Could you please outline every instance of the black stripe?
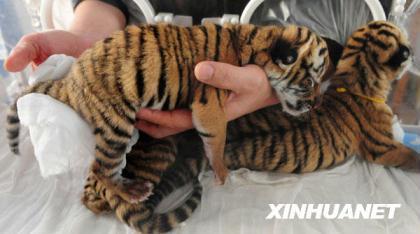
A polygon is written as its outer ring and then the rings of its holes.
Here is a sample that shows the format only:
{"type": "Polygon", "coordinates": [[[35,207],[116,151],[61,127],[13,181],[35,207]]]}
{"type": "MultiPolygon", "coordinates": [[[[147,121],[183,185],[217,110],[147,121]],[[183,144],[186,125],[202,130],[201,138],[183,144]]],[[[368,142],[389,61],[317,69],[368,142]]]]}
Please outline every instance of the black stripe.
{"type": "Polygon", "coordinates": [[[359,53],[355,59],[354,64],[353,62],[352,67],[356,69],[358,74],[357,76],[358,76],[357,82],[360,86],[363,92],[365,92],[368,87],[367,78],[367,73],[364,66],[362,66],[361,61],[361,57],[359,53]]]}
{"type": "Polygon", "coordinates": [[[384,50],[387,50],[389,47],[390,46],[386,44],[382,41],[375,38],[371,36],[366,34],[366,37],[370,40],[368,41],[374,44],[384,50]]]}
{"type": "MultiPolygon", "coordinates": [[[[114,134],[120,137],[125,138],[131,138],[132,135],[133,134],[126,131],[119,126],[112,123],[111,124],[109,117],[108,119],[104,112],[97,107],[91,106],[91,108],[93,108],[98,112],[101,117],[103,122],[109,127],[114,134]]],[[[94,124],[97,126],[98,126],[98,124],[94,124]]]]}
{"type": "Polygon", "coordinates": [[[310,121],[310,123],[309,128],[315,144],[318,145],[318,160],[315,168],[314,171],[318,170],[321,166],[323,162],[324,156],[322,140],[323,139],[320,135],[316,130],[314,124],[314,122],[318,120],[318,118],[314,117],[316,118],[312,121],[310,121]]]}
{"type": "Polygon", "coordinates": [[[307,31],[307,35],[305,39],[302,41],[296,44],[296,45],[300,46],[298,45],[302,45],[308,42],[310,38],[311,34],[311,32],[309,31],[307,31]]]}
{"type": "Polygon", "coordinates": [[[295,158],[295,168],[292,172],[292,173],[296,173],[300,172],[300,158],[297,149],[298,145],[297,144],[298,140],[297,131],[299,126],[296,126],[292,121],[292,129],[293,127],[294,131],[292,131],[292,142],[293,150],[292,148],[293,156],[294,160],[295,158]]]}
{"type": "Polygon", "coordinates": [[[216,36],[215,34],[216,39],[215,44],[215,54],[213,58],[213,61],[218,61],[219,59],[220,47],[219,49],[220,45],[221,30],[221,26],[217,25],[215,25],[216,29],[216,36]]]}
{"type": "Polygon", "coordinates": [[[114,37],[108,37],[103,40],[104,44],[108,44],[108,43],[112,42],[113,38],[114,37]]]}
{"type": "Polygon", "coordinates": [[[360,50],[361,48],[361,47],[349,44],[345,46],[347,47],[346,48],[352,49],[355,50],[360,50]]]}
{"type": "Polygon", "coordinates": [[[165,232],[167,232],[173,229],[173,228],[170,222],[169,221],[169,217],[167,215],[163,214],[159,216],[161,218],[157,219],[155,225],[159,225],[159,227],[155,227],[151,226],[151,230],[147,233],[154,233],[155,231],[152,232],[152,230],[157,229],[158,231],[158,233],[165,232]]]}
{"type": "Polygon", "coordinates": [[[168,96],[167,96],[165,101],[161,109],[162,111],[166,111],[170,109],[170,96],[168,93],[168,96]]]}
{"type": "Polygon", "coordinates": [[[394,28],[393,27],[387,24],[384,24],[379,22],[375,22],[370,24],[367,26],[371,29],[378,29],[382,27],[392,28],[390,29],[394,28]]]}
{"type": "Polygon", "coordinates": [[[263,156],[263,168],[261,169],[265,170],[268,169],[266,165],[267,165],[267,160],[272,159],[269,161],[271,165],[273,159],[277,157],[281,157],[281,155],[275,155],[275,151],[278,146],[278,144],[282,144],[278,141],[277,140],[277,134],[274,134],[268,137],[272,138],[270,140],[270,145],[267,151],[266,149],[263,156]]]}
{"type": "Polygon", "coordinates": [[[208,101],[206,94],[206,85],[202,84],[201,86],[202,92],[201,90],[201,95],[199,101],[201,104],[206,105],[208,101]]]}
{"type": "Polygon", "coordinates": [[[350,75],[350,72],[346,71],[342,72],[340,72],[334,75],[337,77],[347,76],[350,75]]]}
{"type": "Polygon", "coordinates": [[[110,147],[115,151],[118,152],[122,152],[126,150],[127,145],[123,143],[118,142],[111,139],[107,138],[103,136],[102,137],[106,144],[110,147]]]}
{"type": "Polygon", "coordinates": [[[379,30],[378,35],[384,35],[388,37],[392,37],[397,41],[399,41],[399,38],[393,33],[387,30],[381,29],[383,30],[379,30]]]}
{"type": "Polygon", "coordinates": [[[259,143],[257,146],[257,142],[259,142],[256,139],[252,140],[252,146],[250,158],[249,163],[250,161],[251,167],[252,170],[252,167],[257,168],[258,168],[255,161],[257,157],[261,157],[261,155],[257,155],[257,148],[259,148],[259,143]]]}
{"type": "Polygon", "coordinates": [[[193,49],[190,42],[192,41],[194,45],[194,53],[192,50],[191,52],[193,63],[194,65],[196,62],[196,57],[195,59],[196,54],[198,56],[199,53],[197,45],[198,45],[196,41],[196,39],[193,34],[192,28],[190,27],[186,27],[189,37],[188,43],[189,43],[191,50],[193,49]]]}
{"type": "Polygon", "coordinates": [[[217,88],[216,87],[216,92],[217,98],[219,105],[220,108],[223,108],[222,101],[221,102],[220,92],[224,92],[223,91],[217,88]]]}
{"type": "Polygon", "coordinates": [[[136,80],[136,84],[137,88],[138,96],[141,100],[143,103],[143,97],[145,89],[144,84],[144,78],[142,66],[142,62],[144,58],[144,46],[145,42],[144,37],[145,32],[143,31],[145,30],[144,27],[141,27],[139,42],[140,46],[139,57],[137,61],[136,62],[137,69],[136,80]]]}
{"type": "MultiPolygon", "coordinates": [[[[329,139],[329,145],[332,146],[333,151],[334,149],[334,154],[338,155],[338,150],[336,144],[334,136],[330,130],[329,126],[329,122],[326,122],[326,120],[330,120],[328,118],[324,118],[325,113],[317,112],[317,117],[321,120],[319,121],[324,120],[319,126],[320,126],[322,133],[323,131],[324,136],[329,139]]],[[[331,103],[324,102],[326,103],[326,106],[331,103]]]]}
{"type": "Polygon", "coordinates": [[[343,133],[342,135],[344,135],[347,140],[346,142],[344,138],[343,137],[343,142],[345,146],[346,149],[348,149],[351,147],[347,144],[350,142],[351,142],[351,136],[344,134],[348,132],[353,133],[352,130],[354,130],[353,127],[348,121],[345,114],[344,116],[343,113],[338,107],[337,109],[337,105],[332,105],[330,106],[331,108],[326,110],[329,115],[329,110],[334,110],[336,114],[332,116],[337,116],[337,118],[341,120],[342,124],[337,124],[343,133]],[[349,131],[344,130],[341,126],[345,126],[348,130],[349,131]]]}
{"type": "Polygon", "coordinates": [[[177,59],[178,70],[179,71],[179,82],[178,87],[179,85],[178,93],[176,99],[175,106],[178,107],[181,100],[183,96],[183,86],[184,74],[186,71],[187,75],[185,76],[188,82],[189,78],[188,75],[190,67],[189,64],[186,64],[186,59],[184,56],[184,49],[182,44],[183,42],[181,38],[180,32],[180,28],[179,27],[175,27],[176,31],[176,39],[179,44],[179,50],[177,50],[177,54],[181,58],[177,59]],[[185,72],[184,71],[183,67],[187,67],[186,68],[185,72]],[[182,66],[181,64],[182,61],[182,66]]]}
{"type": "Polygon", "coordinates": [[[12,115],[8,115],[7,118],[7,122],[11,124],[15,124],[20,122],[20,121],[17,115],[13,115],[12,117],[12,115]]]}
{"type": "MultiPolygon", "coordinates": [[[[129,122],[130,124],[134,124],[135,120],[132,118],[130,118],[130,114],[128,113],[122,108],[118,105],[111,101],[112,102],[107,102],[102,99],[102,96],[96,94],[95,97],[100,101],[98,102],[106,104],[104,103],[110,104],[113,110],[118,116],[123,118],[129,122]]],[[[126,95],[121,84],[119,72],[121,71],[121,67],[116,71],[115,72],[115,78],[117,83],[116,86],[121,95],[120,96],[123,102],[126,106],[127,107],[134,112],[135,112],[135,110],[127,99],[126,95]]],[[[84,77],[86,73],[86,71],[84,65],[84,63],[79,63],[79,67],[81,72],[84,77]]],[[[102,83],[102,86],[105,90],[104,81],[107,78],[102,78],[98,80],[102,83]]],[[[90,86],[89,86],[91,92],[95,93],[95,90],[90,86]]],[[[77,111],[81,114],[83,114],[80,107],[80,111],[77,111]]],[[[93,69],[96,78],[96,73],[95,69],[93,69]]],[[[93,60],[89,60],[94,64],[93,60]]],[[[84,92],[80,92],[83,94],[84,96],[84,92]]],[[[84,79],[87,80],[87,78],[84,79]]]]}
{"type": "MultiPolygon", "coordinates": [[[[371,136],[366,130],[365,126],[363,126],[359,118],[352,108],[343,100],[343,98],[332,96],[334,95],[331,95],[333,100],[337,101],[336,102],[336,103],[340,103],[351,115],[356,121],[359,128],[364,137],[365,137],[371,142],[376,145],[384,147],[388,147],[392,149],[396,148],[395,147],[394,145],[389,145],[382,142],[379,142],[376,138],[371,136]]],[[[353,98],[353,102],[356,103],[357,103],[352,95],[349,95],[353,98]]],[[[359,108],[363,109],[363,107],[361,108],[359,104],[357,104],[359,108]]]]}
{"type": "Polygon", "coordinates": [[[200,130],[196,130],[199,136],[201,137],[212,138],[216,136],[214,135],[209,133],[198,131],[200,130]]]}
{"type": "Polygon", "coordinates": [[[283,165],[287,164],[288,157],[286,143],[285,145],[284,138],[284,134],[279,134],[277,135],[281,138],[279,139],[277,144],[278,144],[276,148],[281,147],[282,151],[280,152],[278,152],[278,157],[280,157],[279,162],[278,160],[277,164],[272,171],[279,171],[279,170],[283,165]]]}
{"type": "Polygon", "coordinates": [[[153,96],[146,102],[145,107],[149,107],[154,104],[155,100],[155,96],[153,96]]]}
{"type": "MultiPolygon", "coordinates": [[[[186,205],[192,210],[196,209],[198,204],[197,202],[192,199],[190,199],[186,201],[185,205],[186,205]]],[[[196,192],[196,193],[192,195],[192,196],[194,195],[198,197],[201,197],[201,192],[196,192]]]]}
{"type": "Polygon", "coordinates": [[[197,62],[194,61],[196,60],[195,56],[199,54],[198,53],[197,47],[194,40],[195,40],[192,34],[192,29],[189,27],[187,27],[188,37],[188,43],[190,51],[192,62],[191,60],[189,64],[188,62],[188,68],[187,85],[188,89],[187,92],[186,103],[184,104],[190,104],[192,101],[192,83],[191,79],[194,79],[193,74],[194,74],[191,70],[193,69],[193,65],[197,62]],[[194,46],[192,46],[191,41],[193,41],[194,42],[194,46]]]}
{"type": "MultiPolygon", "coordinates": [[[[287,87],[291,86],[293,83],[294,82],[298,79],[301,73],[300,74],[300,70],[297,70],[296,72],[288,82],[287,87]]],[[[307,73],[307,69],[305,69],[305,74],[307,73]]],[[[285,77],[286,80],[288,77],[285,77]]]]}
{"type": "Polygon", "coordinates": [[[237,62],[239,66],[242,66],[242,60],[240,56],[241,52],[241,50],[239,46],[239,39],[236,33],[232,30],[228,28],[227,30],[229,34],[229,38],[228,42],[226,46],[226,49],[227,51],[230,45],[234,50],[236,56],[235,56],[238,60],[237,62]]]}
{"type": "Polygon", "coordinates": [[[106,162],[98,158],[95,158],[95,160],[100,166],[101,167],[108,169],[113,169],[119,166],[121,162],[121,160],[117,162],[111,163],[106,162]]]}
{"type": "Polygon", "coordinates": [[[308,158],[309,156],[309,145],[307,139],[308,141],[306,134],[304,133],[308,132],[301,128],[298,128],[298,129],[300,132],[302,140],[302,142],[304,150],[303,158],[302,163],[302,169],[306,167],[308,158]]]}
{"type": "Polygon", "coordinates": [[[341,60],[344,60],[357,54],[361,52],[357,51],[354,51],[356,52],[349,52],[345,54],[343,54],[343,57],[342,55],[341,60]]]}
{"type": "Polygon", "coordinates": [[[189,216],[187,212],[183,209],[181,208],[179,208],[175,210],[174,213],[175,217],[176,217],[178,222],[181,222],[186,220],[189,216]]]}
{"type": "Polygon", "coordinates": [[[204,42],[203,47],[204,45],[203,49],[205,54],[203,55],[205,55],[205,59],[208,59],[208,32],[206,27],[204,26],[200,26],[198,27],[204,34],[204,42]]]}
{"type": "Polygon", "coordinates": [[[144,172],[146,173],[146,176],[143,176],[142,174],[143,179],[148,180],[150,180],[148,175],[147,174],[151,174],[156,176],[160,178],[163,172],[161,170],[154,168],[150,165],[145,165],[143,161],[137,160],[136,161],[132,161],[132,164],[134,164],[137,172],[138,171],[144,172]]]}
{"type": "Polygon", "coordinates": [[[367,64],[371,71],[374,73],[375,77],[371,77],[374,78],[380,78],[380,76],[377,69],[377,66],[374,65],[370,59],[370,55],[369,57],[366,53],[365,57],[364,57],[367,64]]]}
{"type": "Polygon", "coordinates": [[[291,173],[293,173],[297,174],[301,173],[302,165],[301,167],[300,159],[297,165],[291,173]]]}
{"type": "Polygon", "coordinates": [[[125,212],[122,216],[122,218],[124,221],[125,222],[128,224],[129,224],[129,219],[133,216],[139,213],[139,211],[135,209],[129,209],[125,210],[125,212]]]}
{"type": "Polygon", "coordinates": [[[296,45],[300,45],[303,43],[298,42],[301,40],[302,34],[302,29],[303,28],[299,27],[297,29],[297,34],[296,38],[297,42],[296,45]]]}
{"type": "Polygon", "coordinates": [[[95,150],[97,150],[101,153],[108,158],[115,159],[120,157],[122,156],[118,153],[114,153],[110,152],[106,149],[101,147],[102,146],[96,145],[95,148],[95,150]]]}
{"type": "Polygon", "coordinates": [[[247,39],[246,44],[251,44],[253,41],[259,29],[257,26],[254,26],[254,27],[251,31],[247,39]]]}
{"type": "Polygon", "coordinates": [[[164,94],[166,83],[166,69],[165,65],[166,65],[165,59],[164,50],[161,44],[160,39],[160,35],[159,31],[157,27],[152,25],[153,26],[150,26],[153,32],[154,36],[156,40],[157,45],[159,49],[160,55],[161,64],[159,80],[158,87],[158,100],[156,101],[160,101],[164,94]]]}
{"type": "MultiPolygon", "coordinates": [[[[335,115],[331,113],[331,108],[326,108],[324,110],[329,118],[329,119],[334,126],[334,131],[339,139],[335,139],[342,143],[345,147],[349,147],[347,145],[346,139],[350,141],[350,140],[349,136],[344,133],[346,132],[342,127],[342,125],[341,125],[337,122],[335,118],[336,116],[335,115]]],[[[337,156],[342,154],[343,153],[343,149],[340,147],[336,149],[338,149],[338,154],[337,156]]],[[[340,118],[341,116],[340,112],[337,112],[338,116],[337,117],[340,118]]],[[[335,105],[333,104],[329,107],[333,107],[335,105]]]]}
{"type": "Polygon", "coordinates": [[[128,54],[130,47],[131,49],[131,35],[128,29],[127,28],[124,30],[124,34],[125,46],[124,48],[126,57],[128,57],[129,52],[128,54]]]}
{"type": "Polygon", "coordinates": [[[352,36],[351,39],[355,41],[360,43],[365,44],[367,40],[365,38],[355,37],[357,36],[352,36]]]}
{"type": "Polygon", "coordinates": [[[49,94],[49,92],[52,87],[55,83],[53,82],[49,82],[45,88],[43,92],[45,94],[49,94]]]}
{"type": "Polygon", "coordinates": [[[105,133],[103,129],[99,127],[96,127],[94,130],[94,135],[98,135],[97,134],[101,135],[105,133]]]}

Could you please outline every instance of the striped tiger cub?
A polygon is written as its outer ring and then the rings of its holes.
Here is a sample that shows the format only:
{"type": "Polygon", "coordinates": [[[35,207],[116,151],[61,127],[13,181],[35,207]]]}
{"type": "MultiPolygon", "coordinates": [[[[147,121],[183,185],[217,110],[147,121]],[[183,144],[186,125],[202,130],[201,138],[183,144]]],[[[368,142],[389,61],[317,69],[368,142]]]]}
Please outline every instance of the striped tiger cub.
{"type": "Polygon", "coordinates": [[[228,138],[225,154],[225,164],[231,169],[243,167],[256,170],[301,173],[324,169],[339,164],[349,157],[356,154],[369,161],[375,163],[420,172],[420,155],[413,150],[394,140],[392,130],[392,123],[393,113],[386,101],[392,82],[401,75],[412,61],[412,53],[406,36],[397,26],[385,21],[374,21],[358,29],[350,36],[339,61],[334,75],[330,80],[330,85],[324,94],[322,104],[317,108],[308,113],[308,117],[304,121],[284,115],[279,108],[271,108],[255,114],[253,119],[245,117],[234,122],[228,129],[234,128],[238,129],[245,124],[253,126],[258,125],[272,130],[255,134],[242,134],[233,130],[228,138]]]}
{"type": "MultiPolygon", "coordinates": [[[[232,25],[224,27],[213,24],[203,26],[183,27],[163,24],[155,25],[130,26],[97,43],[82,54],[65,77],[60,80],[40,82],[28,88],[23,94],[38,93],[46,94],[70,106],[88,122],[94,131],[96,142],[95,159],[91,166],[94,173],[107,187],[111,188],[125,200],[131,202],[138,202],[145,199],[152,189],[152,184],[142,180],[132,180],[121,177],[120,172],[125,164],[125,157],[122,156],[133,133],[136,113],[139,109],[145,107],[164,110],[179,108],[191,108],[193,123],[203,142],[206,154],[218,180],[223,183],[228,171],[222,160],[224,150],[227,124],[224,109],[227,92],[198,82],[194,77],[193,72],[194,65],[203,60],[219,61],[235,65],[256,64],[264,69],[273,87],[284,104],[284,110],[293,115],[308,111],[314,104],[319,92],[319,82],[329,63],[327,46],[324,40],[306,28],[292,25],[284,27],[275,26],[232,25]]],[[[18,153],[19,122],[16,101],[10,108],[7,116],[9,145],[13,152],[18,153]]]]}
{"type": "Polygon", "coordinates": [[[159,184],[153,189],[153,193],[146,201],[134,204],[124,201],[111,190],[107,189],[101,181],[97,179],[96,175],[91,171],[89,173],[82,198],[82,203],[89,209],[96,214],[104,212],[114,212],[118,219],[141,233],[159,233],[168,232],[191,216],[191,215],[200,203],[202,189],[198,180],[198,175],[202,168],[206,166],[206,161],[201,152],[196,152],[192,149],[176,151],[181,146],[172,138],[168,138],[163,140],[154,140],[145,144],[142,142],[138,142],[133,146],[133,150],[127,155],[127,165],[123,171],[123,175],[130,178],[136,178],[143,179],[147,173],[157,169],[148,166],[144,171],[146,162],[156,165],[169,158],[174,160],[171,165],[165,171],[161,171],[161,178],[159,184]],[[159,214],[155,212],[157,205],[172,192],[181,187],[192,182],[193,191],[184,203],[170,212],[159,214]],[[183,157],[176,157],[178,153],[183,157]],[[146,149],[155,149],[150,151],[146,149]]]}

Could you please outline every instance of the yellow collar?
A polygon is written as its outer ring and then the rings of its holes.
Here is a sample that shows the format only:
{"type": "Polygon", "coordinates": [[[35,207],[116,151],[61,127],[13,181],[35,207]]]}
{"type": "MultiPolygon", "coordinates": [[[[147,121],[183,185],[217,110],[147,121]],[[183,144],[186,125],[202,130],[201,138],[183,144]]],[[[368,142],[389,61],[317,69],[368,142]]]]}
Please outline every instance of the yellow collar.
{"type": "Polygon", "coordinates": [[[336,87],[336,91],[339,93],[342,93],[347,92],[352,93],[352,94],[368,100],[376,103],[380,103],[382,104],[386,103],[385,99],[381,98],[373,97],[366,96],[362,94],[350,92],[349,90],[343,87],[338,87],[337,89],[336,87]]]}

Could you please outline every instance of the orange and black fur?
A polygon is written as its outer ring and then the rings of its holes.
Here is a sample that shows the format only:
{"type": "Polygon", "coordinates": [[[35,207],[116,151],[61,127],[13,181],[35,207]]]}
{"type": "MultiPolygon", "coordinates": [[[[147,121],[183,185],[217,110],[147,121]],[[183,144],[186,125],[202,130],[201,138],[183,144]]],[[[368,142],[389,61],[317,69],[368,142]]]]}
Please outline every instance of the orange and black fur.
{"type": "Polygon", "coordinates": [[[146,143],[138,141],[134,146],[132,150],[127,156],[127,165],[123,172],[123,176],[134,179],[135,178],[143,179],[144,177],[155,178],[157,169],[160,178],[155,180],[159,182],[152,192],[154,193],[145,201],[134,204],[123,200],[111,190],[107,189],[101,181],[90,170],[82,197],[82,201],[85,206],[96,214],[104,212],[114,212],[118,219],[141,233],[161,233],[170,231],[178,224],[189,218],[200,203],[202,189],[198,180],[198,174],[207,165],[200,148],[187,148],[183,147],[187,142],[178,142],[171,138],[160,140],[151,140],[146,143]],[[159,214],[155,212],[157,205],[165,198],[178,188],[190,184],[192,185],[192,192],[184,203],[170,212],[159,214]],[[165,170],[160,171],[157,167],[161,162],[171,158],[175,159],[176,156],[176,160],[165,170]]]}
{"type": "MultiPolygon", "coordinates": [[[[386,100],[390,87],[391,82],[404,70],[411,59],[409,45],[405,35],[393,24],[383,21],[374,21],[354,32],[348,41],[329,86],[323,96],[323,101],[321,105],[307,114],[306,118],[298,119],[284,113],[280,106],[273,106],[259,111],[231,122],[228,127],[228,135],[224,158],[224,162],[230,169],[247,168],[255,170],[265,171],[299,173],[310,172],[335,166],[354,155],[359,155],[370,162],[419,172],[420,166],[420,155],[414,151],[394,140],[391,127],[393,114],[388,105],[380,100],[386,100]]],[[[190,149],[196,157],[189,157],[192,161],[203,158],[204,150],[197,134],[192,131],[178,136],[171,137],[181,143],[169,146],[170,150],[152,145],[141,148],[146,152],[160,155],[166,152],[176,152],[176,157],[181,159],[192,152],[180,152],[176,150],[190,149]]],[[[126,207],[123,213],[128,217],[136,217],[140,215],[126,207]]],[[[173,228],[179,223],[177,219],[168,219],[165,226],[173,228]]],[[[188,171],[197,171],[194,166],[181,173],[192,174],[188,171]]],[[[135,229],[140,230],[137,224],[131,224],[135,229]]],[[[157,229],[148,229],[150,233],[157,229]]]]}
{"type": "MultiPolygon", "coordinates": [[[[221,26],[210,24],[204,26],[182,27],[160,24],[158,25],[130,26],[97,43],[82,54],[72,67],[68,75],[60,80],[42,82],[28,88],[24,94],[33,93],[44,93],[67,104],[83,117],[91,126],[96,137],[95,160],[92,165],[93,172],[107,187],[112,188],[126,201],[135,202],[143,200],[152,189],[152,184],[146,181],[125,179],[120,175],[125,159],[123,155],[134,130],[135,114],[141,108],[146,107],[163,110],[188,107],[192,110],[193,123],[204,143],[205,153],[218,178],[222,183],[228,172],[222,160],[225,142],[227,121],[224,112],[224,103],[228,92],[197,82],[193,74],[194,65],[203,60],[214,60],[236,65],[257,64],[264,69],[273,87],[284,103],[284,109],[294,115],[307,111],[311,108],[319,91],[318,84],[329,63],[326,42],[305,27],[289,26],[285,27],[275,26],[260,27],[249,25],[221,26]]],[[[7,119],[9,144],[13,152],[18,153],[19,122],[16,103],[11,106],[7,119]]]]}
{"type": "Polygon", "coordinates": [[[236,121],[228,128],[229,132],[225,154],[225,164],[231,169],[243,167],[256,170],[301,173],[324,169],[338,164],[353,155],[358,155],[371,162],[418,172],[420,168],[420,155],[413,150],[394,140],[392,132],[392,111],[385,101],[390,90],[390,85],[406,68],[411,61],[412,57],[408,41],[404,33],[391,23],[383,21],[374,21],[354,32],[349,39],[337,66],[334,76],[329,80],[330,84],[323,96],[321,105],[307,114],[306,119],[298,119],[287,116],[278,108],[271,107],[264,111],[255,113],[252,117],[245,117],[236,121]],[[259,129],[258,133],[252,132],[252,128],[259,129]]]}

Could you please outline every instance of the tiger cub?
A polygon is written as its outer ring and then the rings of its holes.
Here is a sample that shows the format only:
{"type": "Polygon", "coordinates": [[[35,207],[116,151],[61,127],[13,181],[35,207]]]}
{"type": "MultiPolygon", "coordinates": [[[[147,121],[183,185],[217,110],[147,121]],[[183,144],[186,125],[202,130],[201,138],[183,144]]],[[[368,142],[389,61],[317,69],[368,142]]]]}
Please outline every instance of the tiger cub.
{"type": "Polygon", "coordinates": [[[146,143],[138,141],[134,146],[132,150],[127,156],[127,165],[123,172],[123,176],[131,178],[143,178],[149,173],[159,169],[145,165],[146,161],[157,166],[160,162],[169,158],[176,159],[166,170],[160,172],[159,184],[153,189],[153,193],[146,201],[134,204],[123,200],[111,190],[107,189],[101,181],[97,179],[96,175],[90,171],[87,179],[82,198],[82,203],[89,209],[96,214],[104,212],[114,212],[118,219],[141,233],[159,233],[168,232],[191,216],[193,212],[200,203],[202,189],[198,180],[198,175],[207,162],[198,148],[194,149],[188,148],[180,149],[181,145],[172,138],[168,138],[161,140],[152,140],[146,143]],[[173,191],[187,184],[192,184],[192,192],[184,203],[170,212],[159,214],[155,212],[157,205],[173,191]],[[180,157],[176,157],[179,153],[180,157]]]}
{"type": "MultiPolygon", "coordinates": [[[[199,82],[194,78],[193,71],[194,65],[203,60],[219,61],[236,65],[255,64],[263,68],[284,105],[284,110],[294,115],[310,110],[319,91],[318,84],[329,63],[326,42],[306,28],[292,25],[284,27],[276,26],[230,25],[225,28],[211,23],[204,26],[182,27],[164,24],[154,25],[131,26],[96,44],[82,54],[65,77],[60,80],[42,82],[29,87],[24,94],[33,93],[41,93],[49,95],[69,105],[91,125],[96,138],[95,159],[92,165],[93,172],[107,187],[111,188],[125,200],[131,202],[137,202],[145,199],[152,188],[152,184],[141,180],[132,180],[121,177],[120,172],[125,164],[123,154],[133,134],[136,111],[145,107],[164,110],[178,108],[191,108],[194,125],[204,143],[205,154],[208,158],[218,180],[223,183],[228,171],[223,161],[227,122],[223,108],[228,91],[217,89],[199,82]],[[306,72],[301,72],[302,67],[306,72]]],[[[17,114],[16,101],[10,108],[7,118],[8,125],[7,129],[10,147],[13,152],[18,153],[19,120],[17,114]]]]}
{"type": "Polygon", "coordinates": [[[334,75],[330,80],[330,84],[323,96],[322,105],[308,113],[308,117],[304,121],[287,116],[278,108],[271,107],[255,114],[253,119],[235,121],[227,130],[236,129],[243,125],[262,126],[269,130],[254,135],[250,133],[241,135],[239,131],[231,131],[233,135],[228,136],[224,162],[231,169],[243,167],[255,170],[303,173],[331,167],[356,154],[371,162],[418,172],[420,168],[420,155],[413,150],[394,140],[392,132],[392,122],[393,114],[391,109],[385,102],[391,87],[391,82],[403,73],[412,60],[412,53],[406,36],[397,26],[385,21],[374,21],[358,29],[350,36],[339,61],[334,75]]]}

